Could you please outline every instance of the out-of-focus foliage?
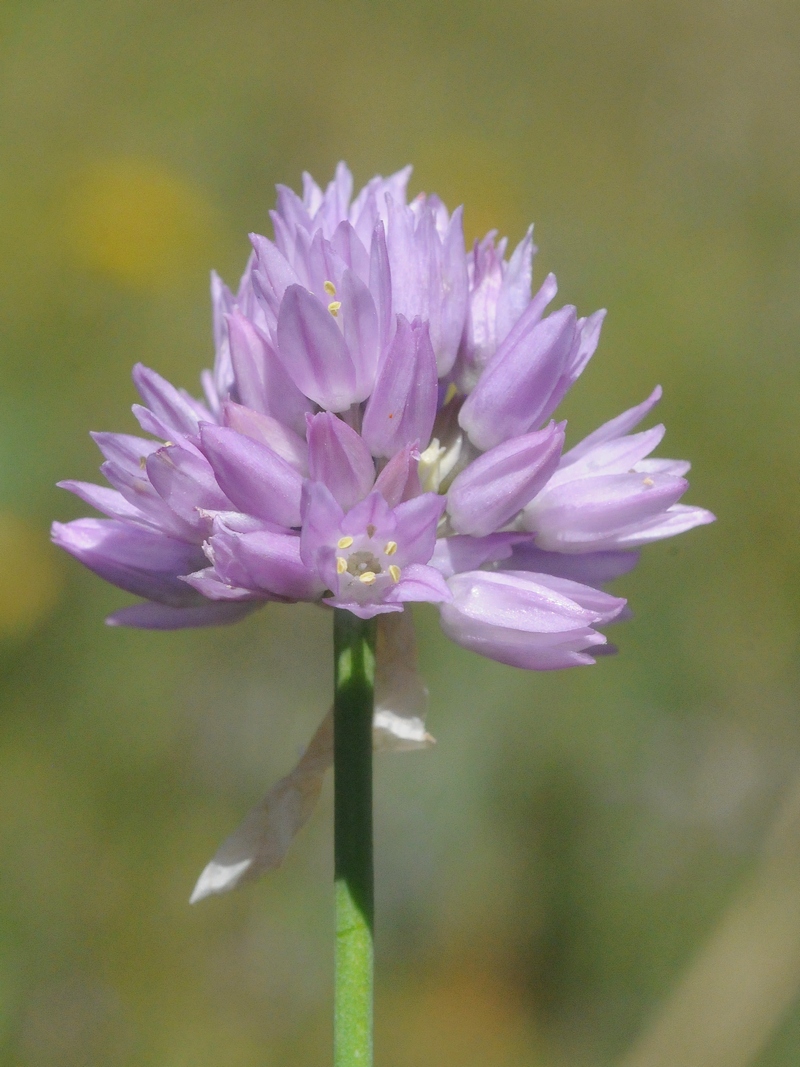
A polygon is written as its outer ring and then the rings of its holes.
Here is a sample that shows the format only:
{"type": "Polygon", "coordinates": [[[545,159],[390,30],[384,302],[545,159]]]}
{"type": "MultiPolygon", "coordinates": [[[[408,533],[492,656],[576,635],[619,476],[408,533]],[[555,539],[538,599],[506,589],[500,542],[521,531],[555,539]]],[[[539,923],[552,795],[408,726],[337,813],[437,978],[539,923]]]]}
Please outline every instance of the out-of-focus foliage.
{"type": "Polygon", "coordinates": [[[298,186],[302,168],[324,181],[343,157],[361,180],[414,161],[413,189],[437,190],[451,206],[464,200],[469,239],[495,226],[516,241],[532,219],[541,249],[536,271],[557,270],[564,302],[611,309],[599,353],[567,405],[573,439],[663,384],[666,454],[694,460],[690,500],[718,512],[718,524],[648,550],[639,569],[619,583],[637,617],[614,633],[622,654],[589,670],[533,676],[468,656],[441,637],[433,614],[418,614],[436,750],[380,761],[376,788],[379,933],[378,1058],[383,1067],[556,1067],[626,1063],[633,1067],[791,1067],[800,1042],[797,825],[779,831],[780,870],[764,839],[800,766],[798,705],[800,294],[800,8],[787,0],[495,0],[490,4],[205,0],[6,0],[0,8],[0,660],[3,664],[0,733],[0,1049],[8,1067],[276,1065],[330,1062],[330,795],[278,874],[238,895],[187,907],[196,874],[245,810],[289,766],[328,705],[330,621],[321,610],[276,607],[228,630],[157,635],[104,629],[103,615],[127,599],[47,547],[47,523],[85,510],[52,484],[61,477],[93,478],[98,460],[88,429],[132,430],[130,366],[139,359],[192,390],[212,353],[206,280],[213,265],[232,283],[245,263],[247,230],[266,231],[275,181],[298,186]],[[718,1019],[731,986],[747,990],[747,1004],[706,1048],[692,1004],[718,1019]],[[675,1053],[675,1025],[696,1051],[675,1053]]]}

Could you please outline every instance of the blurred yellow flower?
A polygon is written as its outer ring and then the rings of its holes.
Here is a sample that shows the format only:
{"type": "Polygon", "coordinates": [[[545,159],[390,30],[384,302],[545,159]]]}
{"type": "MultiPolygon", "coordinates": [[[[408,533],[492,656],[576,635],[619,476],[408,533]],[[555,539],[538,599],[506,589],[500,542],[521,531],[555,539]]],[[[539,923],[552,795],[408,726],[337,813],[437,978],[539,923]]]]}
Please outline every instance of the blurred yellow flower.
{"type": "Polygon", "coordinates": [[[61,584],[61,572],[56,560],[56,555],[44,531],[18,516],[8,513],[0,515],[0,556],[3,560],[3,581],[0,585],[0,638],[24,636],[53,609],[59,596],[61,584]]]}
{"type": "Polygon", "coordinates": [[[197,264],[209,261],[214,222],[214,210],[201,193],[182,177],[158,162],[125,158],[102,161],[89,167],[79,176],[69,194],[66,207],[65,232],[68,253],[83,266],[110,276],[120,283],[138,289],[158,289],[178,285],[197,272],[197,264]]]}

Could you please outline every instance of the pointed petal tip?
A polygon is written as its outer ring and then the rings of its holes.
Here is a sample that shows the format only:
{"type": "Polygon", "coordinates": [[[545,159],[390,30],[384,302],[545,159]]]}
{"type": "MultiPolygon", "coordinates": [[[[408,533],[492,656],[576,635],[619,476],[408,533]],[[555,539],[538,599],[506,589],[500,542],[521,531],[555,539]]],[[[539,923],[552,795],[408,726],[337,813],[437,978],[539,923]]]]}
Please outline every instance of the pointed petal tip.
{"type": "Polygon", "coordinates": [[[252,863],[252,859],[246,859],[237,863],[229,865],[220,864],[212,860],[204,869],[197,882],[189,899],[189,905],[194,904],[213,895],[219,894],[232,890],[238,886],[252,863]]]}

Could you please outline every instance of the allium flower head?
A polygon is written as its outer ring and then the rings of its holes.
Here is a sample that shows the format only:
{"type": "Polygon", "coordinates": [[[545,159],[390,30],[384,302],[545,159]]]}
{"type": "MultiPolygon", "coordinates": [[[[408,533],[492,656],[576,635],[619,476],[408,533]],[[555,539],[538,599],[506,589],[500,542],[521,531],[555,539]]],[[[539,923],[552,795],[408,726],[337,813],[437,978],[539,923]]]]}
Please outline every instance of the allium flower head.
{"type": "Polygon", "coordinates": [[[54,525],[54,540],[103,577],[146,600],[109,618],[113,624],[166,628],[232,622],[264,602],[310,600],[347,609],[362,617],[401,611],[411,601],[439,604],[445,630],[453,640],[502,662],[539,669],[588,663],[605,638],[594,628],[619,616],[624,602],[595,588],[634,565],[631,549],[712,520],[708,511],[680,504],[688,463],[648,458],[663,436],[663,427],[630,433],[660,397],[660,391],[564,452],[565,424],[551,417],[597,348],[604,312],[581,319],[570,305],[547,314],[557,288],[552,274],[532,296],[533,241],[530,230],[509,257],[493,232],[466,252],[459,210],[450,215],[436,196],[405,200],[410,169],[370,181],[353,200],[351,174],[342,163],[324,193],[306,174],[302,198],[279,186],[273,239],[252,234],[253,251],[236,295],[215,277],[211,278],[216,364],[203,375],[204,403],[139,365],[133,375],[143,402],[132,409],[147,437],[96,433],[109,488],[73,482],[61,483],[108,517],[54,525]]]}
{"type": "MultiPolygon", "coordinates": [[[[605,312],[583,318],[569,305],[547,313],[557,291],[554,275],[532,290],[532,231],[510,254],[494,232],[466,251],[459,208],[451,216],[437,196],[405,197],[410,168],[369,182],[354,199],[351,172],[341,163],[325,192],[306,174],[301,197],[279,186],[271,239],[251,234],[253,250],[236,294],[211,276],[215,366],[202,374],[203,402],[140,365],[132,373],[143,402],[132,410],[146,436],[96,433],[108,487],[73,481],[60,483],[106,516],[53,525],[53,539],[103,578],[145,599],[110,616],[111,624],[166,629],[233,622],[268,601],[313,601],[365,617],[394,615],[414,601],[437,604],[446,635],[465,647],[506,664],[540,670],[590,664],[607,639],[597,628],[620,617],[626,602],[598,588],[635,566],[639,546],[714,520],[709,511],[681,504],[688,463],[649,457],[664,435],[663,426],[632,433],[660,397],[660,389],[564,452],[566,423],[553,420],[559,405],[596,351],[605,312]]],[[[382,729],[400,745],[426,743],[417,690],[403,682],[401,698],[387,697],[382,729]],[[414,691],[414,710],[403,702],[414,691]]],[[[414,638],[383,621],[384,657],[400,634],[411,656],[414,638]]],[[[328,758],[324,730],[314,742],[314,775],[328,758]]],[[[203,893],[230,887],[233,878],[212,873],[203,893]]],[[[277,833],[288,842],[297,822],[277,833]]]]}

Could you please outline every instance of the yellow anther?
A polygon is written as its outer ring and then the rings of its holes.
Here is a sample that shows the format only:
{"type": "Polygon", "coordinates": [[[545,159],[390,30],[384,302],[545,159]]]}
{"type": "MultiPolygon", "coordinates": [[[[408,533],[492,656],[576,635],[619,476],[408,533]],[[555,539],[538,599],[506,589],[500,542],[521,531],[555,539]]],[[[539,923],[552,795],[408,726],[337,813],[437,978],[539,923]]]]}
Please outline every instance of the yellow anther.
{"type": "Polygon", "coordinates": [[[339,311],[342,305],[340,301],[332,301],[328,306],[328,310],[333,317],[337,317],[339,311]]]}
{"type": "Polygon", "coordinates": [[[147,457],[142,455],[139,460],[139,466],[142,470],[146,469],[147,457]]]}
{"type": "Polygon", "coordinates": [[[445,396],[444,403],[445,407],[457,394],[458,390],[455,383],[451,382],[448,387],[445,396]]]}
{"type": "Polygon", "coordinates": [[[390,565],[389,572],[394,582],[399,582],[401,575],[401,569],[396,565],[390,565]]]}
{"type": "Polygon", "coordinates": [[[397,551],[398,547],[397,543],[394,541],[388,541],[384,549],[384,554],[388,556],[394,555],[397,551]]]}
{"type": "Polygon", "coordinates": [[[337,547],[342,550],[346,549],[353,545],[354,541],[353,536],[343,536],[337,543],[337,547]]]}
{"type": "Polygon", "coordinates": [[[368,537],[370,538],[374,537],[376,531],[376,527],[372,524],[368,524],[366,528],[366,532],[368,537]]]}
{"type": "Polygon", "coordinates": [[[344,574],[347,570],[347,561],[342,557],[337,557],[336,564],[336,568],[337,574],[344,574]]]}
{"type": "Polygon", "coordinates": [[[376,579],[376,574],[372,571],[368,570],[359,575],[359,579],[363,584],[369,585],[373,583],[376,579]]]}
{"type": "Polygon", "coordinates": [[[655,485],[654,479],[647,477],[643,481],[643,485],[647,487],[651,487],[655,485]]]}
{"type": "Polygon", "coordinates": [[[327,279],[324,283],[324,289],[327,294],[331,296],[336,296],[336,288],[333,282],[327,279]]]}

